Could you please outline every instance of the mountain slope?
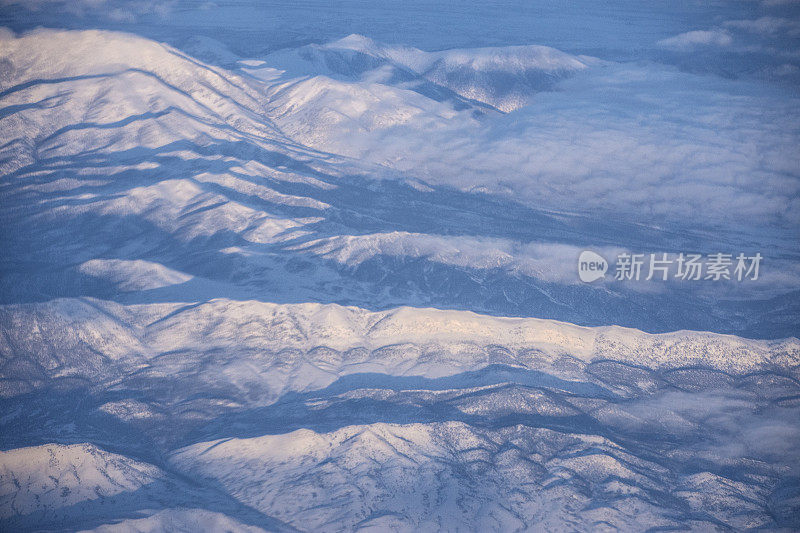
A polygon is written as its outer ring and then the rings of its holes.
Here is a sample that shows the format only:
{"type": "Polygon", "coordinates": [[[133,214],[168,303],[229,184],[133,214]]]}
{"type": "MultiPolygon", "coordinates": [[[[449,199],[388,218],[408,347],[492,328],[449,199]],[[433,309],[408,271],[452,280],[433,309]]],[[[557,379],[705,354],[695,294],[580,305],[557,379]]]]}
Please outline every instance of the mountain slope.
{"type": "MultiPolygon", "coordinates": [[[[666,80],[681,86],[685,74],[640,72],[536,46],[427,52],[351,38],[238,62],[224,53],[227,69],[203,63],[168,45],[114,32],[41,30],[21,36],[0,35],[0,228],[0,469],[0,527],[5,529],[190,530],[467,530],[692,528],[696,529],[797,528],[800,351],[797,334],[796,246],[782,233],[735,232],[711,209],[724,231],[555,209],[560,193],[539,180],[511,181],[506,195],[469,179],[464,145],[490,169],[509,146],[461,144],[465,130],[494,134],[532,110],[532,104],[504,115],[490,108],[529,102],[561,102],[586,92],[584,76],[631,76],[642,90],[666,80]],[[719,251],[720,246],[764,251],[769,266],[758,283],[580,283],[575,272],[579,252],[719,251]],[[405,161],[350,157],[379,139],[394,149],[421,132],[449,137],[440,160],[464,160],[439,180],[404,172],[405,161]],[[324,144],[337,135],[353,153],[330,153],[324,144]],[[309,69],[294,79],[289,67],[309,69]]],[[[781,153],[786,134],[756,177],[770,193],[769,202],[757,193],[742,200],[757,214],[791,201],[791,157],[781,153]]],[[[507,151],[549,158],[560,137],[531,150],[525,126],[507,151]]],[[[677,152],[701,163],[741,142],[677,152]]],[[[710,107],[702,133],[742,109],[710,107]]],[[[612,103],[629,86],[612,81],[600,92],[612,103]]],[[[609,185],[589,178],[573,167],[591,195],[609,185]]],[[[772,112],[791,122],[790,99],[772,112]]],[[[785,230],[789,209],[770,221],[785,230]]],[[[745,107],[755,100],[745,94],[731,104],[745,107]]],[[[686,140],[699,130],[675,126],[686,140]]],[[[656,120],[633,113],[627,123],[656,120]]],[[[583,113],[569,105],[555,112],[583,113]]]]}
{"type": "MultiPolygon", "coordinates": [[[[580,284],[574,271],[579,253],[588,246],[605,253],[693,250],[761,250],[759,234],[726,238],[700,230],[650,226],[610,216],[602,220],[537,208],[501,196],[422,181],[388,168],[310,149],[291,139],[284,119],[272,115],[282,96],[244,70],[233,72],[200,63],[172,48],[136,37],[104,32],[42,32],[19,37],[4,36],[3,59],[6,70],[0,95],[5,112],[0,120],[9,140],[0,147],[3,242],[7,253],[0,260],[3,303],[42,301],[55,297],[91,296],[128,303],[191,302],[215,298],[258,299],[280,303],[323,302],[380,310],[406,305],[471,310],[495,315],[539,316],[590,325],[617,324],[652,331],[684,329],[711,330],[770,338],[795,334],[797,309],[791,281],[798,275],[792,248],[778,238],[762,280],[749,284],[705,282],[663,285],[614,283],[580,284]],[[57,64],[46,59],[64,49],[57,64]]],[[[355,94],[369,116],[396,99],[401,108],[420,106],[479,124],[448,105],[411,91],[382,86],[372,103],[355,94]]],[[[292,96],[292,124],[305,128],[298,116],[318,108],[292,96]]]]}
{"type": "Polygon", "coordinates": [[[172,476],[151,465],[99,449],[91,444],[56,445],[51,444],[0,452],[0,470],[3,474],[0,486],[0,521],[5,527],[20,530],[40,529],[73,530],[95,527],[102,531],[109,528],[144,527],[154,531],[163,526],[173,530],[190,530],[192,524],[203,523],[203,527],[225,527],[239,531],[290,530],[278,521],[251,511],[211,489],[195,486],[181,478],[172,476]],[[247,522],[254,521],[267,529],[242,523],[220,512],[238,514],[247,522]]]}
{"type": "Polygon", "coordinates": [[[697,529],[791,526],[796,486],[796,451],[800,348],[797,339],[770,342],[691,332],[654,335],[618,328],[589,329],[544,320],[491,318],[471,313],[408,308],[378,313],[329,305],[283,305],[218,300],[195,306],[169,304],[124,306],[96,300],[58,300],[50,303],[3,307],[3,354],[4,449],[45,442],[90,442],[143,459],[200,484],[219,488],[239,502],[302,530],[395,527],[405,530],[484,527],[492,529],[526,528],[540,523],[589,531],[604,523],[623,528],[690,523],[697,529]]]}

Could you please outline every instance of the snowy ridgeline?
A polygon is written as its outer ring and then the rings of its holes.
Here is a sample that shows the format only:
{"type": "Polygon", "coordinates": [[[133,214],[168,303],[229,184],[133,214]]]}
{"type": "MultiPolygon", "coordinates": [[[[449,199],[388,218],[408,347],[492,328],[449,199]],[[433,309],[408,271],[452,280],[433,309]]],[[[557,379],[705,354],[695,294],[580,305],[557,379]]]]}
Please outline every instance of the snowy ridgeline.
{"type": "Polygon", "coordinates": [[[441,530],[716,528],[797,527],[800,347],[797,340],[751,340],[724,334],[683,331],[654,335],[610,323],[651,331],[704,330],[778,339],[797,333],[797,245],[792,238],[793,210],[793,97],[656,67],[614,65],[537,46],[431,52],[382,45],[356,36],[216,68],[159,43],[111,32],[38,32],[22,37],[0,35],[0,220],[4,252],[0,258],[0,525],[3,529],[200,530],[441,530]],[[763,278],[753,285],[581,285],[574,270],[577,254],[587,246],[613,251],[760,251],[767,256],[763,278]],[[680,167],[703,186],[685,192],[666,186],[680,167]],[[693,114],[677,105],[692,89],[693,114]],[[547,319],[605,326],[591,329],[547,319]],[[630,219],[611,215],[625,204],[630,219]],[[579,206],[601,213],[589,219],[579,206]]]}
{"type": "Polygon", "coordinates": [[[726,82],[652,66],[612,65],[538,46],[435,52],[384,46],[356,35],[325,45],[310,45],[240,62],[231,70],[204,64],[171,47],[129,35],[93,31],[69,32],[38,31],[20,38],[4,34],[0,51],[3,143],[0,147],[5,254],[1,257],[0,297],[4,303],[43,301],[56,297],[90,296],[125,303],[192,302],[218,298],[251,299],[281,303],[335,303],[375,310],[406,306],[470,310],[500,316],[536,316],[587,325],[615,324],[650,331],[707,330],[760,338],[796,336],[800,253],[795,236],[798,156],[794,149],[797,97],[748,82],[726,82]],[[586,247],[605,253],[760,253],[765,257],[759,279],[753,282],[580,283],[576,272],[577,258],[586,247]],[[507,115],[493,108],[511,93],[529,104],[507,115]]]}
{"type": "Polygon", "coordinates": [[[275,531],[289,526],[304,530],[400,527],[405,530],[553,528],[594,529],[605,524],[625,529],[686,524],[697,529],[796,526],[797,488],[800,344],[796,341],[757,341],[694,331],[652,335],[617,327],[587,328],[545,320],[484,317],[470,312],[404,308],[382,312],[319,304],[284,305],[216,300],[198,305],[158,304],[124,306],[91,298],[2,307],[2,436],[0,512],[7,527],[93,528],[125,519],[125,527],[187,527],[210,519],[237,530],[249,525],[275,531]]]}

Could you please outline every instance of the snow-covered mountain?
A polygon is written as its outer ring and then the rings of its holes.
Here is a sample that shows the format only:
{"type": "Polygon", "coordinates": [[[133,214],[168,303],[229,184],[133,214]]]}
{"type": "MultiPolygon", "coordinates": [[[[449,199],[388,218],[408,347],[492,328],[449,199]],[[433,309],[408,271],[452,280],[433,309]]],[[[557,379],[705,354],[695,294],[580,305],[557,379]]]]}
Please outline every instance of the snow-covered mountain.
{"type": "Polygon", "coordinates": [[[0,528],[14,530],[178,531],[590,530],[799,528],[800,346],[798,339],[797,155],[786,149],[797,141],[796,96],[782,86],[761,91],[754,81],[723,81],[654,64],[620,64],[538,45],[482,47],[427,51],[355,35],[324,42],[301,42],[242,58],[215,41],[197,37],[183,49],[130,34],[97,30],[0,34],[0,405],[0,528]],[[579,252],[589,247],[603,252],[759,251],[766,256],[763,277],[754,283],[580,283],[574,270],[579,252]],[[696,204],[708,209],[687,221],[696,204]]]}
{"type": "MultiPolygon", "coordinates": [[[[212,298],[259,299],[280,303],[318,302],[352,305],[375,310],[407,305],[469,310],[496,315],[535,316],[592,325],[615,324],[657,332],[681,329],[710,330],[771,338],[796,334],[798,253],[787,217],[770,222],[760,215],[734,233],[726,211],[691,229],[680,214],[657,226],[612,213],[599,221],[583,213],[537,207],[538,199],[492,192],[490,186],[455,188],[448,177],[426,181],[388,165],[308,147],[296,140],[302,127],[325,139],[348,132],[347,121],[326,122],[321,115],[340,115],[357,103],[369,117],[387,116],[393,126],[377,130],[392,147],[417,134],[395,129],[399,112],[417,133],[430,119],[432,131],[475,120],[470,111],[385,83],[372,99],[363,96],[361,82],[306,80],[321,91],[296,95],[280,81],[268,83],[253,75],[249,61],[237,72],[201,63],[173,48],[132,36],[103,32],[42,32],[4,38],[3,127],[9,141],[2,146],[4,238],[8,252],[3,257],[2,302],[43,301],[58,296],[90,296],[125,302],[193,301],[212,298]],[[632,284],[580,284],[575,273],[576,258],[586,246],[614,253],[622,251],[761,251],[769,263],[758,283],[632,284]],[[321,105],[318,97],[332,98],[328,86],[350,96],[321,105]],[[276,111],[276,102],[292,101],[292,112],[276,111]]],[[[789,190],[748,208],[766,210],[770,202],[790,202],[789,190]]],[[[339,138],[356,146],[359,136],[339,138]]]]}
{"type": "Polygon", "coordinates": [[[798,340],[770,342],[691,332],[651,335],[616,327],[591,329],[540,319],[494,318],[467,312],[408,308],[376,313],[329,304],[286,305],[218,300],[196,305],[172,304],[122,305],[91,298],[3,307],[3,417],[4,483],[1,511],[7,524],[59,527],[147,519],[195,520],[198,508],[271,531],[284,523],[299,530],[393,528],[406,530],[551,528],[590,530],[607,523],[625,529],[685,526],[701,529],[795,526],[798,425],[798,340]]]}
{"type": "Polygon", "coordinates": [[[435,100],[453,100],[460,109],[472,104],[479,109],[485,108],[509,111],[522,107],[535,93],[552,88],[558,80],[586,68],[588,64],[599,63],[595,58],[575,57],[549,47],[535,45],[426,52],[412,47],[385,46],[363,36],[354,34],[334,42],[319,45],[313,44],[269,54],[262,60],[268,69],[267,74],[279,70],[290,76],[323,76],[351,82],[361,80],[397,85],[435,100]]]}
{"type": "Polygon", "coordinates": [[[86,444],[59,445],[49,444],[0,452],[2,515],[4,526],[14,530],[48,529],[81,530],[92,528],[98,531],[189,531],[194,530],[263,531],[262,527],[242,523],[230,515],[241,515],[247,521],[254,520],[274,531],[292,530],[287,525],[252,512],[223,493],[212,488],[200,487],[151,465],[86,444]]]}

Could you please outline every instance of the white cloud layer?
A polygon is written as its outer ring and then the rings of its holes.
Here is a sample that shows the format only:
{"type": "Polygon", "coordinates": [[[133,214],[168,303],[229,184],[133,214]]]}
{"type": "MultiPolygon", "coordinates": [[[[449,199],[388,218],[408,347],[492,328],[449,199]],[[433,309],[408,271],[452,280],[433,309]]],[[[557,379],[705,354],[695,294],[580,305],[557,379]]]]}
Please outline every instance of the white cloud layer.
{"type": "Polygon", "coordinates": [[[710,30],[698,30],[686,32],[669,38],[658,41],[658,44],[666,48],[671,48],[681,50],[691,49],[700,46],[728,46],[732,44],[733,40],[732,36],[726,31],[718,29],[710,30]]]}
{"type": "Polygon", "coordinates": [[[468,111],[454,113],[446,104],[419,97],[417,93],[383,84],[325,79],[323,89],[319,78],[301,81],[286,93],[292,96],[275,109],[277,123],[299,140],[322,149],[375,162],[409,173],[429,183],[504,194],[539,208],[557,211],[604,212],[618,218],[701,228],[732,226],[742,228],[772,225],[792,227],[800,222],[800,154],[795,150],[800,129],[800,102],[791,92],[764,88],[758,84],[694,75],[654,64],[600,65],[559,84],[556,91],[535,94],[531,104],[510,114],[475,119],[468,111]],[[375,105],[361,96],[370,93],[375,105]]]}
{"type": "Polygon", "coordinates": [[[0,6],[18,6],[36,12],[47,10],[55,10],[63,12],[69,15],[76,15],[82,17],[90,16],[107,19],[118,22],[133,22],[145,15],[153,14],[159,16],[163,16],[170,12],[175,2],[171,0],[0,0],[0,6]]]}
{"type": "Polygon", "coordinates": [[[760,18],[751,20],[731,20],[724,23],[724,27],[734,28],[757,34],[773,36],[784,32],[791,36],[796,36],[800,35],[800,21],[779,17],[765,16],[760,18]]]}

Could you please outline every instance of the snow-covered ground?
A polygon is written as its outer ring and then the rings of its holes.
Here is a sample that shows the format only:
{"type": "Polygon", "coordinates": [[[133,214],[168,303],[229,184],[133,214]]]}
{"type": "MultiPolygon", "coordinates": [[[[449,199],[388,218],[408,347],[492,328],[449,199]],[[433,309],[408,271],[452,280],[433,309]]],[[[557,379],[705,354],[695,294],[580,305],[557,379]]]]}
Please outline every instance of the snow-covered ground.
{"type": "Polygon", "coordinates": [[[800,136],[800,18],[793,2],[688,2],[672,8],[639,2],[526,4],[496,3],[317,3],[65,1],[0,0],[0,83],[0,528],[15,530],[180,531],[382,531],[593,530],[800,528],[800,345],[798,341],[800,136]],[[584,248],[604,253],[762,253],[764,260],[758,281],[579,281],[575,263],[584,248]]]}
{"type": "Polygon", "coordinates": [[[232,528],[363,529],[441,530],[594,529],[607,525],[629,530],[653,527],[734,528],[796,526],[797,488],[800,344],[797,340],[757,341],[710,333],[682,332],[654,335],[617,327],[586,328],[542,319],[496,318],[463,311],[405,308],[380,313],[332,304],[275,304],[252,301],[213,300],[193,306],[178,303],[125,305],[87,298],[71,298],[2,308],[3,449],[0,512],[8,527],[64,528],[109,526],[175,529],[200,519],[206,529],[220,528],[196,516],[203,510],[232,528]]]}

